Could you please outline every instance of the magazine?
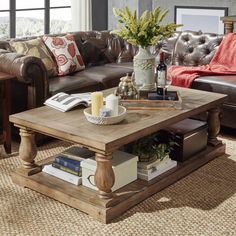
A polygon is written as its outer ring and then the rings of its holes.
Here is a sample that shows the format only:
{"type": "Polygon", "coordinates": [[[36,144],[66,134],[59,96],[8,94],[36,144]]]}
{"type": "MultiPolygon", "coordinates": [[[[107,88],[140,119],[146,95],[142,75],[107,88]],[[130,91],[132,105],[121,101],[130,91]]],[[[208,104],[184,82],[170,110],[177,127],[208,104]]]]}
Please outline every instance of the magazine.
{"type": "Polygon", "coordinates": [[[91,104],[91,93],[82,93],[72,94],[70,95],[66,93],[62,92],[60,92],[51,97],[44,102],[44,104],[51,107],[61,111],[64,112],[65,112],[75,107],[75,106],[82,105],[86,107],[90,106],[91,104]]]}

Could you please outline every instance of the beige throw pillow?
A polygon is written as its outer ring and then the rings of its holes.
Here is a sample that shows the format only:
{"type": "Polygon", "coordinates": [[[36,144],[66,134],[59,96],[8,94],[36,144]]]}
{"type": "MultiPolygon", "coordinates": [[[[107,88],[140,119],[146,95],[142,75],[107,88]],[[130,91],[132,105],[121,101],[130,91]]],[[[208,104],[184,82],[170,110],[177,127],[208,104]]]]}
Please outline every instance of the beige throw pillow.
{"type": "Polygon", "coordinates": [[[58,74],[56,65],[51,56],[49,52],[41,38],[36,38],[38,39],[34,39],[25,41],[14,41],[10,42],[10,44],[14,51],[15,51],[20,54],[28,55],[37,57],[41,59],[45,66],[49,77],[57,76],[57,74],[58,74]]]}

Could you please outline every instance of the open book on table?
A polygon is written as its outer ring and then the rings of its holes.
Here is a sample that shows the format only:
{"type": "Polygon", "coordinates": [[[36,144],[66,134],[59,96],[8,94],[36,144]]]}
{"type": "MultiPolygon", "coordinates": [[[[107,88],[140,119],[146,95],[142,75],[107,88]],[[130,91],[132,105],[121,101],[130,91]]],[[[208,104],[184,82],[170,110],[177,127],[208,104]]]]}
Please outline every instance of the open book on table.
{"type": "Polygon", "coordinates": [[[75,107],[75,106],[82,105],[86,107],[90,106],[91,104],[91,93],[82,93],[72,94],[70,95],[63,92],[60,92],[51,97],[44,102],[44,104],[51,107],[61,111],[64,112],[65,112],[75,107]]]}

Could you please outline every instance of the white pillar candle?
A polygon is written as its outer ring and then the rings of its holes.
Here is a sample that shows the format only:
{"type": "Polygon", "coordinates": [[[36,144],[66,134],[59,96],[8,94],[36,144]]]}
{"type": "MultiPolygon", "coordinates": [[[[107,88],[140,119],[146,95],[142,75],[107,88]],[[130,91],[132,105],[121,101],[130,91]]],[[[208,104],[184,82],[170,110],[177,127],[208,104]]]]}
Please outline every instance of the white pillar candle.
{"type": "Polygon", "coordinates": [[[100,114],[100,110],[103,106],[103,93],[101,92],[93,92],[91,95],[91,107],[92,115],[95,116],[99,116],[100,114]]]}
{"type": "Polygon", "coordinates": [[[113,94],[109,94],[111,95],[107,96],[105,100],[106,100],[106,108],[112,109],[111,110],[111,116],[118,116],[118,105],[119,101],[118,97],[113,94]]]}

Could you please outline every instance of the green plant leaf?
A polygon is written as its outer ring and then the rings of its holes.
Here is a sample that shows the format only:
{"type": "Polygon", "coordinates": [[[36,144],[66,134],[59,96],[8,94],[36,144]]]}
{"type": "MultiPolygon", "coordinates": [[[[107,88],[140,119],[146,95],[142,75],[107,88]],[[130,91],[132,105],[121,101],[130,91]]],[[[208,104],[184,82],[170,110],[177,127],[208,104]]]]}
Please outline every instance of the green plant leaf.
{"type": "Polygon", "coordinates": [[[156,44],[160,40],[173,34],[177,27],[182,26],[177,24],[171,23],[164,25],[160,25],[160,24],[166,16],[168,14],[168,10],[161,11],[160,7],[155,7],[152,12],[144,11],[141,17],[137,17],[137,11],[132,12],[127,6],[122,9],[113,8],[113,14],[117,17],[119,24],[118,29],[111,31],[111,33],[116,34],[126,40],[131,44],[140,46],[144,48],[156,44]]]}

